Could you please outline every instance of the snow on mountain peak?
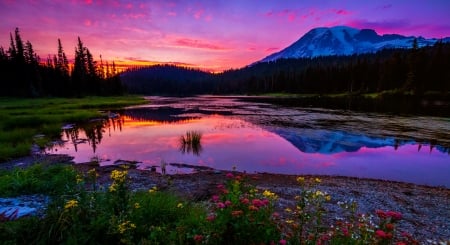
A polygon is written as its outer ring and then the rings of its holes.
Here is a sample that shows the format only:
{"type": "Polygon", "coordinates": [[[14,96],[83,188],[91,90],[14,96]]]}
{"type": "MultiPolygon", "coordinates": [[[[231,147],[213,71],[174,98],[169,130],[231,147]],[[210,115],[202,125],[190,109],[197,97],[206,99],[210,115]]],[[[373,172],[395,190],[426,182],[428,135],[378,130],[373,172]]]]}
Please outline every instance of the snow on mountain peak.
{"type": "MultiPolygon", "coordinates": [[[[342,55],[348,55],[366,53],[372,53],[387,48],[411,48],[413,41],[416,37],[407,37],[396,34],[392,34],[378,35],[373,29],[358,29],[346,26],[337,26],[333,27],[321,27],[312,29],[298,40],[288,47],[276,53],[270,55],[259,62],[268,62],[283,58],[308,58],[321,56],[342,55]]],[[[417,37],[418,43],[419,47],[433,45],[438,39],[426,39],[422,37],[417,37]]]]}

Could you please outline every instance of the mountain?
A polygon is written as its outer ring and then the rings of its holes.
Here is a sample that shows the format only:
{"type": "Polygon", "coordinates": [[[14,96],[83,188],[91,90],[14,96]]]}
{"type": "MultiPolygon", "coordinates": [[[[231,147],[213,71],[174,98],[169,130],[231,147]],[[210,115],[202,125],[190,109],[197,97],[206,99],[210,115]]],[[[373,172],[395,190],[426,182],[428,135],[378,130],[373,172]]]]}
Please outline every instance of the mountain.
{"type": "MultiPolygon", "coordinates": [[[[373,53],[383,49],[392,48],[409,48],[413,47],[413,41],[417,38],[418,47],[428,46],[436,43],[440,39],[426,39],[422,37],[406,36],[395,34],[378,35],[373,29],[357,29],[345,26],[328,27],[324,27],[312,29],[297,41],[288,47],[276,53],[270,55],[258,62],[268,62],[277,60],[283,58],[307,58],[320,56],[343,55],[348,55],[366,53],[373,53]]],[[[449,37],[442,40],[446,42],[450,41],[449,37]]]]}

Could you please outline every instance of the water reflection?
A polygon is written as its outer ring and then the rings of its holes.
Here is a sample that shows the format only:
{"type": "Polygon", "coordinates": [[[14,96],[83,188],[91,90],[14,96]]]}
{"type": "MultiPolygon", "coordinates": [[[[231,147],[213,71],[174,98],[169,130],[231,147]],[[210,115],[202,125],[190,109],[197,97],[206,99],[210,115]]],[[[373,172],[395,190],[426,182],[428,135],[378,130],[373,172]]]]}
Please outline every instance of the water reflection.
{"type": "Polygon", "coordinates": [[[167,173],[188,172],[183,170],[170,168],[172,163],[212,167],[218,169],[231,169],[234,164],[242,171],[299,174],[328,174],[389,179],[428,184],[450,186],[450,180],[447,176],[450,171],[449,159],[450,125],[446,119],[429,117],[418,117],[414,118],[377,114],[367,114],[319,109],[285,108],[268,104],[241,102],[235,98],[198,97],[182,99],[178,98],[152,98],[152,104],[123,110],[105,120],[96,120],[80,125],[69,125],[63,129],[63,139],[69,143],[48,150],[75,156],[75,162],[86,162],[94,156],[104,159],[103,165],[111,164],[118,159],[132,160],[140,162],[139,168],[145,169],[159,164],[163,158],[168,164],[167,173]]]}
{"type": "Polygon", "coordinates": [[[191,153],[195,155],[200,156],[200,154],[202,150],[201,139],[202,135],[200,132],[196,131],[187,131],[185,135],[180,136],[180,146],[179,148],[181,153],[185,154],[187,153],[191,153]]]}

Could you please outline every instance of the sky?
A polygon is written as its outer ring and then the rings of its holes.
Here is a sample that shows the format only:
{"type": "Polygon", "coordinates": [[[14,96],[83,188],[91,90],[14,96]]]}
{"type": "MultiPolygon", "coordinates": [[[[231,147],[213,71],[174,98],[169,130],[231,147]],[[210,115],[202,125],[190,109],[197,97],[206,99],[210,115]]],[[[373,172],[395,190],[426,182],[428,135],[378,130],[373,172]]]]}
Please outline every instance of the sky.
{"type": "Polygon", "coordinates": [[[9,33],[18,27],[24,41],[29,40],[38,54],[43,59],[57,53],[57,39],[60,38],[64,49],[69,58],[73,58],[78,36],[98,61],[102,55],[102,60],[113,61],[119,65],[145,65],[161,63],[171,63],[216,72],[246,66],[288,46],[297,40],[312,28],[344,25],[356,28],[371,28],[380,34],[395,33],[406,35],[441,38],[450,36],[450,0],[396,0],[384,1],[336,0],[332,1],[318,0],[202,0],[192,1],[172,0],[160,1],[146,0],[24,0],[20,1],[8,0],[0,0],[0,46],[9,49],[9,33]]]}

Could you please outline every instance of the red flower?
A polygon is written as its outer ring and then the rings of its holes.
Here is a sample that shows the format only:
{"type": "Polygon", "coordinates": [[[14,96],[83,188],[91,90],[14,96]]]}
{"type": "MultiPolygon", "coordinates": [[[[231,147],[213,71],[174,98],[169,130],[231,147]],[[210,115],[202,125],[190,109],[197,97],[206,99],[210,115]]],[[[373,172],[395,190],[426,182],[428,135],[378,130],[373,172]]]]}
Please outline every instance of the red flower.
{"type": "Polygon", "coordinates": [[[283,239],[279,241],[279,243],[280,245],[284,245],[288,242],[287,241],[283,239]]]}
{"type": "Polygon", "coordinates": [[[234,210],[236,211],[232,211],[231,213],[233,217],[238,217],[242,215],[243,215],[243,211],[241,210],[234,210]]]}
{"type": "Polygon", "coordinates": [[[389,211],[385,214],[395,220],[400,220],[402,218],[402,214],[399,212],[391,211],[389,211]]]}
{"type": "Polygon", "coordinates": [[[210,215],[208,216],[207,216],[206,220],[211,222],[215,220],[215,216],[214,215],[210,215]]]}
{"type": "Polygon", "coordinates": [[[193,239],[195,240],[193,241],[200,242],[203,240],[203,236],[201,235],[194,235],[193,239]]]}
{"type": "Polygon", "coordinates": [[[249,208],[250,211],[258,211],[259,208],[253,205],[250,205],[249,208]]]}
{"type": "Polygon", "coordinates": [[[381,210],[376,210],[375,213],[376,213],[378,217],[383,218],[387,218],[387,216],[386,212],[385,212],[381,210]]]}
{"type": "Polygon", "coordinates": [[[375,233],[376,236],[380,238],[387,238],[387,234],[382,230],[377,230],[375,233]]]}
{"type": "Polygon", "coordinates": [[[243,198],[240,200],[242,204],[246,205],[250,203],[249,199],[247,198],[243,198]]]}
{"type": "Polygon", "coordinates": [[[395,224],[390,223],[386,224],[386,229],[389,230],[394,230],[395,226],[393,225],[395,224]]]}
{"type": "Polygon", "coordinates": [[[232,178],[235,176],[231,173],[227,173],[226,176],[226,177],[231,179],[232,178]]]}
{"type": "Polygon", "coordinates": [[[226,205],[224,206],[231,206],[232,205],[231,201],[227,200],[226,200],[224,204],[226,205]]]}

